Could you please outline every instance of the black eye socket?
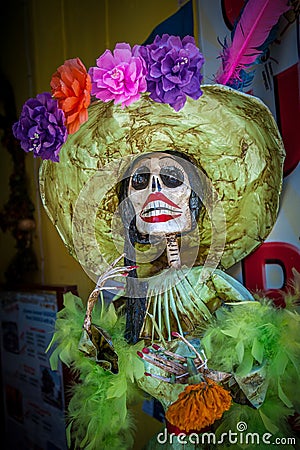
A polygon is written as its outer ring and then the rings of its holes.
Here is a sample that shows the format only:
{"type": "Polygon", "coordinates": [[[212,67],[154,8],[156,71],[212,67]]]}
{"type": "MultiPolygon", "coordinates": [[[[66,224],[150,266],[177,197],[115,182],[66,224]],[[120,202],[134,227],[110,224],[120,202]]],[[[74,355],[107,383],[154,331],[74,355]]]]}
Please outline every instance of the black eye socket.
{"type": "Polygon", "coordinates": [[[142,166],[137,169],[135,173],[133,174],[131,183],[134,190],[141,190],[146,188],[148,186],[150,178],[150,174],[149,170],[146,166],[142,166]]]}
{"type": "Polygon", "coordinates": [[[166,187],[173,188],[177,187],[183,184],[184,178],[184,173],[178,168],[174,166],[170,166],[168,167],[164,167],[161,169],[160,176],[162,180],[162,181],[166,187]]]}

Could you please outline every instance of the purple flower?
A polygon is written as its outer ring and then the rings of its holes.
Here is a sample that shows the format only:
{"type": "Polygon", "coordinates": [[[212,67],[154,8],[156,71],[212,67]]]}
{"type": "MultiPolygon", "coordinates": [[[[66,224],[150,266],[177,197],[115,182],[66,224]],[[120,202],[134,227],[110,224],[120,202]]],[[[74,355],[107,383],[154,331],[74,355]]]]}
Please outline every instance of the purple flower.
{"type": "Polygon", "coordinates": [[[146,81],[146,70],[145,63],[140,56],[133,56],[130,45],[126,43],[118,43],[112,55],[111,50],[106,50],[97,60],[97,67],[92,67],[89,71],[92,81],[92,89],[91,93],[104,102],[114,100],[116,104],[121,103],[123,107],[128,106],[139,99],[141,93],[146,91],[147,84],[146,81]]]}
{"type": "Polygon", "coordinates": [[[23,106],[19,120],[13,126],[13,133],[16,139],[20,140],[22,149],[26,152],[33,151],[34,157],[40,157],[43,159],[49,159],[55,162],[59,162],[59,152],[61,147],[67,139],[67,130],[64,124],[65,118],[63,111],[57,107],[57,100],[53,99],[50,93],[45,92],[27,100],[23,106]]]}
{"type": "Polygon", "coordinates": [[[196,100],[202,95],[200,84],[202,77],[200,70],[204,62],[204,58],[195,44],[194,38],[190,36],[186,36],[182,40],[177,36],[170,36],[165,33],[162,37],[157,36],[152,44],[145,46],[136,46],[134,49],[134,54],[139,54],[146,61],[148,73],[146,77],[147,83],[147,89],[150,93],[150,98],[157,102],[170,104],[177,112],[185,105],[187,95],[196,100]]]}

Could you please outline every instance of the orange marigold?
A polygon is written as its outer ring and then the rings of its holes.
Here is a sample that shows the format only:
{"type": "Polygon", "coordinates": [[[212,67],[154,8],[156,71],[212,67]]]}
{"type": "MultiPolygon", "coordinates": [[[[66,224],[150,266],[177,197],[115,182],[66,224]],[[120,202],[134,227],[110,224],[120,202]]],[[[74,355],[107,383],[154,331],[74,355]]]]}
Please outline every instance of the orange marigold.
{"type": "Polygon", "coordinates": [[[63,110],[66,120],[65,126],[66,126],[69,134],[73,134],[80,128],[81,124],[87,121],[88,117],[87,109],[91,100],[91,79],[84,65],[79,58],[73,58],[65,61],[63,65],[59,67],[52,77],[50,85],[51,87],[53,97],[57,99],[59,108],[63,110]]]}
{"type": "Polygon", "coordinates": [[[230,408],[232,400],[230,393],[212,380],[206,379],[207,380],[197,384],[188,385],[179,395],[178,398],[168,409],[166,413],[166,419],[173,425],[184,432],[199,431],[209,426],[222,417],[224,411],[228,410],[230,408]]]}

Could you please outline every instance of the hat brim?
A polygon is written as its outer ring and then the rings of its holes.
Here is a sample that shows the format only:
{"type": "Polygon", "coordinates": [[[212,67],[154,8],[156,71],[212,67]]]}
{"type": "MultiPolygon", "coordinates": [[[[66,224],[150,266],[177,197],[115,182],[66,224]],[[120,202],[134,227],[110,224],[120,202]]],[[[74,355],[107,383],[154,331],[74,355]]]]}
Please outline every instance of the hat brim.
{"type": "MultiPolygon", "coordinates": [[[[146,94],[137,102],[124,109],[117,105],[99,102],[89,106],[89,120],[75,134],[70,136],[60,151],[60,163],[43,161],[40,171],[40,189],[42,201],[49,216],[71,254],[91,272],[100,271],[102,266],[119,256],[123,238],[113,228],[114,213],[118,204],[116,188],[117,181],[131,159],[144,153],[169,150],[173,150],[190,156],[196,165],[209,179],[221,202],[226,221],[226,240],[219,267],[229,268],[253,251],[269,234],[277,217],[282,181],[282,171],[285,153],[282,141],[275,121],[269,109],[257,98],[220,85],[207,85],[202,87],[203,94],[198,101],[188,99],[183,109],[176,113],[169,105],[152,102],[146,94]],[[90,216],[89,209],[82,211],[80,218],[74,216],[79,197],[84,205],[83,196],[96,212],[90,216]],[[80,233],[85,237],[79,244],[78,237],[80,233]]],[[[204,207],[198,219],[199,242],[196,264],[203,264],[210,252],[212,236],[211,217],[204,207]]]]}

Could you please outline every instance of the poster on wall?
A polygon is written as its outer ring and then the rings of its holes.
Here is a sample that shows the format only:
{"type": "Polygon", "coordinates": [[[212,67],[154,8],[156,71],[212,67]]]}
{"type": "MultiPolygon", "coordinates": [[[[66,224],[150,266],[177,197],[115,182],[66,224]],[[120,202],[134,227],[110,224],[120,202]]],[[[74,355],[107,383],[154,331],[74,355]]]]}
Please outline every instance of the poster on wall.
{"type": "MultiPolygon", "coordinates": [[[[269,107],[277,123],[282,136],[286,152],[283,186],[280,207],[277,221],[268,238],[259,248],[241,262],[228,271],[240,281],[250,290],[263,292],[280,304],[282,300],[282,291],[286,291],[291,288],[291,283],[295,278],[295,271],[300,272],[300,231],[299,227],[300,195],[300,146],[298,136],[298,127],[300,107],[299,102],[299,87],[300,83],[299,66],[299,2],[292,0],[290,9],[281,16],[277,26],[271,43],[267,48],[259,64],[255,64],[252,82],[242,90],[259,98],[269,107]]],[[[216,1],[213,8],[211,0],[197,0],[195,11],[198,33],[198,44],[205,56],[205,63],[203,67],[203,84],[215,84],[215,78],[222,63],[220,56],[225,42],[230,44],[232,32],[235,23],[245,2],[241,0],[224,0],[216,1]]]]}
{"type": "Polygon", "coordinates": [[[49,362],[49,357],[46,352],[53,333],[57,309],[57,297],[55,292],[1,292],[1,359],[4,415],[6,420],[4,424],[7,450],[19,449],[26,450],[63,450],[67,448],[65,434],[64,405],[64,390],[62,368],[60,364],[57,371],[52,371],[49,362]]]}

